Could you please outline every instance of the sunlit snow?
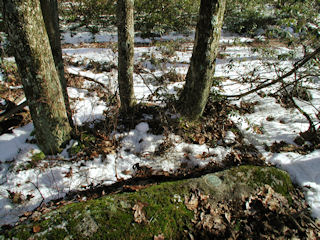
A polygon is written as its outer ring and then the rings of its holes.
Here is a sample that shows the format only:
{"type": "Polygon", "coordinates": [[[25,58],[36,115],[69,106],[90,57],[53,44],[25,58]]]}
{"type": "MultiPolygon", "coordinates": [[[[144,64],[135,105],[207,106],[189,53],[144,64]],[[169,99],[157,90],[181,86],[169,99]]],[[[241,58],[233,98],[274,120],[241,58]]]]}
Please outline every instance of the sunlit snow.
{"type": "MultiPolygon", "coordinates": [[[[0,136],[0,172],[1,176],[0,193],[0,225],[16,223],[24,212],[32,210],[44,202],[63,197],[72,190],[78,190],[101,184],[109,185],[116,182],[118,178],[129,179],[134,175],[133,166],[138,163],[142,165],[149,166],[156,170],[161,170],[172,172],[180,168],[181,164],[187,164],[190,168],[197,165],[204,166],[214,161],[221,162],[229,152],[230,148],[219,146],[213,149],[205,145],[187,144],[178,136],[172,134],[167,136],[173,142],[173,146],[164,156],[150,158],[150,154],[154,152],[165,139],[165,135],[153,135],[147,122],[142,121],[133,129],[124,133],[114,133],[114,137],[121,140],[121,148],[116,153],[112,153],[103,158],[99,156],[92,161],[72,162],[65,150],[60,156],[52,156],[42,161],[36,169],[30,168],[26,170],[23,168],[34,154],[39,152],[39,148],[35,145],[25,141],[32,138],[31,133],[33,129],[32,124],[16,129],[10,134],[4,134],[0,136]],[[25,196],[32,195],[31,199],[21,204],[14,204],[8,197],[8,191],[21,193],[25,196]],[[208,152],[211,157],[199,160],[196,156],[208,152]],[[187,160],[185,156],[186,151],[191,153],[187,160]],[[58,160],[64,156],[64,161],[58,160]],[[72,169],[72,175],[68,174],[72,169]]],[[[320,150],[304,155],[293,153],[272,153],[265,150],[264,146],[281,140],[291,143],[298,134],[308,129],[308,121],[296,110],[282,108],[272,97],[261,97],[254,93],[232,103],[240,105],[240,101],[257,101],[254,113],[242,115],[234,113],[231,117],[248,141],[257,147],[267,161],[284,170],[288,171],[294,181],[305,189],[307,200],[310,205],[314,216],[320,218],[320,150]],[[253,125],[257,125],[263,130],[263,134],[259,134],[253,131],[253,125]],[[272,121],[267,121],[267,117],[272,117],[272,121]]],[[[227,78],[222,84],[223,95],[232,95],[244,92],[252,87],[250,83],[242,84],[234,80],[241,75],[255,70],[264,78],[272,78],[276,77],[275,73],[263,67],[259,53],[253,54],[249,48],[232,44],[237,42],[244,43],[253,41],[253,39],[238,37],[224,33],[220,42],[229,44],[223,52],[227,58],[218,59],[215,76],[227,78]],[[230,59],[234,59],[233,68],[229,68],[230,64],[230,59]]],[[[79,126],[87,122],[104,118],[104,112],[107,108],[106,103],[102,102],[95,93],[87,90],[96,83],[85,80],[84,85],[87,89],[68,88],[68,92],[74,112],[73,116],[75,124],[79,126]]],[[[142,58],[147,54],[153,53],[155,58],[162,58],[161,52],[154,47],[136,47],[135,52],[135,63],[141,62],[142,66],[154,75],[158,77],[174,68],[177,73],[187,74],[188,63],[192,53],[192,44],[189,45],[186,51],[177,51],[167,64],[160,65],[164,68],[160,70],[152,63],[142,58]]],[[[88,63],[92,61],[117,64],[117,54],[109,48],[69,48],[63,49],[64,58],[70,58],[75,62],[88,63]]],[[[70,66],[66,69],[69,73],[95,80],[106,86],[113,92],[117,91],[117,71],[95,73],[84,68],[80,66],[70,66]]],[[[63,43],[78,44],[85,42],[117,42],[117,34],[101,33],[93,37],[91,33],[78,33],[74,35],[65,32],[63,43]]],[[[134,74],[134,85],[137,101],[146,101],[152,92],[159,87],[155,84],[147,84],[142,77],[147,78],[148,72],[141,76],[134,74]]],[[[320,108],[320,96],[317,90],[311,90],[313,106],[301,101],[296,101],[306,112],[311,113],[320,108]]],[[[167,83],[165,91],[171,94],[175,94],[178,88],[182,87],[183,83],[167,83]]],[[[157,40],[173,40],[186,38],[185,36],[172,34],[157,40]]],[[[228,132],[225,138],[226,144],[235,141],[235,136],[232,132],[228,132]]],[[[293,63],[284,61],[281,66],[290,69],[293,63]]],[[[141,42],[151,43],[150,39],[136,38],[141,42]]],[[[314,86],[319,87],[319,82],[314,81],[314,86]]],[[[195,34],[189,34],[188,38],[192,39],[195,34]]],[[[271,91],[274,86],[264,90],[271,91]]]]}

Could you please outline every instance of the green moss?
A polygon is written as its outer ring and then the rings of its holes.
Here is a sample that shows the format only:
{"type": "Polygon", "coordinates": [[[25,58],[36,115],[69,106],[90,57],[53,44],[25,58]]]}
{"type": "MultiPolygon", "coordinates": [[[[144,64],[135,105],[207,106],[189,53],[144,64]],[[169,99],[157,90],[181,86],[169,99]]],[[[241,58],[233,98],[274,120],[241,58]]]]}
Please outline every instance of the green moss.
{"type": "MultiPolygon", "coordinates": [[[[184,201],[185,196],[189,196],[190,192],[196,189],[209,196],[209,201],[213,201],[220,202],[224,199],[234,199],[245,190],[248,192],[254,192],[256,188],[269,184],[275,191],[288,197],[289,191],[294,189],[287,173],[276,168],[247,166],[242,166],[212,174],[206,175],[200,178],[169,182],[151,186],[138,192],[114,194],[85,202],[70,204],[50,213],[43,215],[39,222],[26,223],[6,232],[4,236],[8,238],[16,237],[19,239],[26,239],[30,238],[37,239],[152,239],[156,235],[163,234],[166,239],[186,239],[185,230],[192,232],[194,228],[192,221],[194,217],[194,213],[186,208],[184,201]],[[134,212],[133,207],[138,203],[142,203],[147,222],[141,223],[137,223],[134,218],[134,212]],[[37,224],[41,230],[39,233],[33,234],[33,228],[37,224]]],[[[241,222],[234,227],[239,230],[241,227],[241,222]]]]}
{"type": "Polygon", "coordinates": [[[69,150],[68,148],[68,153],[71,155],[75,155],[84,150],[85,146],[84,144],[77,144],[73,145],[69,150]]]}
{"type": "Polygon", "coordinates": [[[79,136],[78,142],[71,147],[71,148],[67,150],[70,155],[75,155],[85,150],[85,148],[91,148],[96,142],[96,138],[93,134],[85,132],[81,132],[79,136]]]}
{"type": "Polygon", "coordinates": [[[31,159],[33,162],[37,162],[43,160],[45,158],[45,154],[42,152],[38,152],[40,153],[34,154],[31,158],[31,159]]]}
{"type": "Polygon", "coordinates": [[[86,143],[84,144],[94,143],[96,141],[96,137],[92,134],[84,132],[85,133],[81,133],[80,138],[81,142],[86,143]]]}
{"type": "MultiPolygon", "coordinates": [[[[183,184],[169,183],[159,185],[154,186],[142,191],[134,193],[126,193],[108,196],[83,203],[79,203],[68,205],[54,213],[44,216],[40,223],[30,223],[27,225],[16,227],[14,231],[9,232],[8,237],[16,236],[20,239],[27,239],[31,236],[34,225],[39,225],[41,230],[48,229],[42,234],[34,235],[35,239],[63,239],[71,234],[73,239],[129,239],[144,239],[152,239],[154,235],[163,233],[167,239],[176,239],[181,237],[183,230],[191,227],[191,221],[194,213],[186,209],[183,201],[174,201],[174,193],[178,190],[187,191],[183,184]],[[139,223],[134,222],[134,212],[132,208],[137,202],[141,202],[145,204],[144,210],[149,223],[139,223]],[[86,234],[80,231],[81,227],[83,228],[84,220],[85,216],[90,216],[98,227],[99,231],[86,234]],[[52,226],[58,226],[65,222],[65,229],[58,229],[52,226]]],[[[182,193],[181,199],[184,198],[182,193]]]]}
{"type": "Polygon", "coordinates": [[[254,188],[265,185],[270,185],[274,190],[287,198],[291,203],[291,198],[289,194],[294,188],[289,175],[284,171],[277,168],[272,167],[268,168],[255,166],[241,166],[237,168],[230,169],[231,173],[237,176],[240,180],[244,182],[249,186],[254,188]]]}
{"type": "Polygon", "coordinates": [[[33,168],[35,168],[38,164],[40,161],[44,160],[46,156],[45,155],[42,151],[41,152],[34,154],[31,156],[31,161],[26,162],[18,165],[16,169],[18,171],[23,170],[27,170],[33,168]]]}

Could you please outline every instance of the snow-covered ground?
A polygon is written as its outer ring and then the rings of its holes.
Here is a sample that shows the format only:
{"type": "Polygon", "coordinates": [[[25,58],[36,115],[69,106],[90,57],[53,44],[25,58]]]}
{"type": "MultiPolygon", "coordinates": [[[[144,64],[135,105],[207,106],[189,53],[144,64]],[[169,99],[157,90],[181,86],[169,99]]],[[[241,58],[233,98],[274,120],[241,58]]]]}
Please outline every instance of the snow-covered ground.
{"type": "MultiPolygon", "coordinates": [[[[65,149],[59,156],[50,156],[44,160],[35,168],[26,167],[31,158],[41,151],[37,146],[25,140],[32,139],[33,124],[18,129],[14,129],[12,134],[4,134],[0,136],[0,225],[7,224],[12,224],[18,221],[20,215],[37,207],[43,202],[63,197],[71,190],[79,190],[100,184],[108,185],[114,183],[119,179],[130,179],[134,174],[133,166],[137,163],[144,166],[148,166],[155,170],[161,170],[173,172],[186,162],[191,167],[197,165],[204,166],[211,162],[221,162],[230,151],[230,148],[219,146],[215,148],[211,148],[205,145],[187,144],[178,136],[172,134],[168,136],[173,143],[173,147],[160,158],[148,158],[166,138],[162,135],[154,135],[150,133],[150,127],[147,122],[142,120],[134,129],[125,133],[114,133],[115,138],[121,139],[120,151],[110,153],[104,158],[97,156],[94,160],[73,162],[65,149]],[[22,203],[13,203],[10,194],[21,194],[22,203]],[[208,158],[199,160],[198,156],[208,152],[208,158]]],[[[235,113],[230,116],[242,132],[248,142],[254,144],[263,155],[267,161],[289,172],[295,182],[305,188],[307,200],[310,205],[314,216],[320,218],[320,149],[304,156],[297,153],[272,153],[265,150],[265,145],[271,146],[275,141],[285,141],[291,144],[299,133],[308,129],[308,121],[296,110],[283,108],[272,97],[262,97],[254,93],[232,103],[240,105],[240,101],[257,102],[253,113],[242,115],[235,113]],[[254,131],[257,125],[261,131],[254,131]]],[[[227,78],[222,85],[224,95],[232,95],[244,92],[251,87],[250,83],[245,84],[234,81],[240,74],[251,73],[254,69],[264,78],[276,78],[276,73],[263,66],[263,60],[258,53],[253,54],[247,46],[237,45],[231,45],[235,42],[247,43],[254,39],[236,37],[229,34],[223,34],[221,41],[226,46],[223,52],[227,58],[218,59],[215,76],[227,78]],[[231,59],[233,59],[233,67],[229,68],[231,59]]],[[[74,123],[79,126],[97,119],[103,119],[107,106],[98,96],[87,89],[69,88],[68,91],[74,111],[74,123]]],[[[177,73],[186,74],[188,67],[188,63],[192,53],[192,44],[188,45],[187,50],[176,52],[174,56],[168,57],[168,62],[157,67],[147,59],[143,59],[147,55],[161,59],[161,51],[155,47],[135,47],[135,63],[141,62],[143,67],[157,77],[174,68],[177,73]]],[[[117,54],[109,48],[83,48],[82,47],[63,49],[64,57],[76,62],[88,63],[92,61],[108,64],[117,64],[117,54]]],[[[87,70],[81,66],[68,66],[67,72],[92,79],[109,87],[111,91],[116,91],[117,81],[117,73],[114,69],[108,72],[95,73],[87,70]]],[[[117,39],[115,34],[102,33],[93,37],[88,33],[79,33],[73,36],[69,33],[65,33],[63,43],[78,44],[82,42],[115,42],[117,39]]],[[[155,84],[146,84],[142,75],[134,74],[134,85],[136,97],[139,101],[146,101],[148,96],[159,87],[155,84]]],[[[304,102],[298,101],[299,105],[306,111],[310,113],[320,108],[320,91],[311,90],[313,107],[304,102]]],[[[183,82],[166,84],[167,93],[175,93],[177,88],[182,88],[183,82]]],[[[185,36],[172,34],[159,40],[173,40],[186,38],[185,36]]],[[[282,62],[282,67],[291,68],[291,62],[282,62]]],[[[230,142],[234,141],[234,136],[231,132],[227,134],[230,142]]],[[[85,81],[84,85],[88,88],[96,83],[85,81]]],[[[142,43],[148,43],[152,40],[138,39],[142,43]]],[[[312,85],[319,90],[319,82],[312,85]]],[[[275,85],[263,91],[272,91],[275,85]]],[[[78,143],[71,141],[70,146],[78,143]]],[[[288,49],[279,48],[280,52],[288,49]]],[[[191,40],[193,35],[188,36],[191,40]]]]}

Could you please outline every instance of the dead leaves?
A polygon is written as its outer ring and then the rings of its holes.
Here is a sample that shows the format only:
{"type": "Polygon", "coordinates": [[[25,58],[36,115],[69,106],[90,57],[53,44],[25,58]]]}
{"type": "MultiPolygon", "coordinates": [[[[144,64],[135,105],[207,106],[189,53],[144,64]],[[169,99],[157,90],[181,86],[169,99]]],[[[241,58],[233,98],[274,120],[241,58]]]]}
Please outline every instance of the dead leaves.
{"type": "Polygon", "coordinates": [[[275,142],[269,147],[270,146],[265,146],[265,150],[270,151],[274,153],[287,152],[295,152],[303,155],[308,154],[309,150],[307,146],[303,147],[294,145],[295,144],[290,144],[284,141],[279,141],[281,142],[275,142]]]}
{"type": "Polygon", "coordinates": [[[195,156],[195,158],[204,160],[205,159],[212,157],[217,157],[217,154],[212,153],[208,152],[204,152],[201,154],[199,154],[195,156]]]}
{"type": "Polygon", "coordinates": [[[24,197],[22,193],[18,192],[15,192],[8,190],[7,191],[9,195],[8,198],[15,204],[20,204],[24,201],[24,197]]]}
{"type": "Polygon", "coordinates": [[[234,110],[234,106],[230,105],[228,102],[223,100],[219,101],[212,101],[212,99],[209,99],[202,117],[201,116],[201,121],[196,121],[192,122],[181,119],[171,123],[170,128],[176,134],[181,136],[185,142],[197,144],[206,144],[211,147],[216,147],[217,143],[222,144],[226,136],[227,132],[231,129],[237,129],[236,125],[230,120],[229,116],[230,112],[234,110]]]}
{"type": "Polygon", "coordinates": [[[307,206],[302,202],[300,193],[291,193],[292,202],[290,204],[287,198],[276,192],[270,185],[265,185],[249,195],[237,200],[224,200],[216,203],[213,198],[200,192],[199,190],[192,190],[185,198],[185,202],[186,208],[194,212],[194,218],[192,221],[196,229],[194,233],[196,239],[285,239],[293,237],[297,239],[317,239],[320,237],[319,224],[315,222],[306,214],[307,206]]]}
{"type": "Polygon", "coordinates": [[[272,239],[284,238],[311,239],[307,236],[314,236],[318,231],[318,237],[320,237],[319,233],[319,229],[313,221],[314,221],[305,215],[305,211],[309,211],[297,193],[290,195],[292,203],[289,203],[288,199],[275,191],[268,185],[267,185],[258,189],[256,193],[248,197],[244,203],[244,213],[247,220],[246,224],[246,228],[252,236],[257,229],[260,229],[257,236],[262,237],[265,235],[272,236],[272,239]]]}
{"type": "Polygon", "coordinates": [[[64,173],[66,178],[71,178],[73,175],[73,171],[72,167],[70,167],[68,172],[63,172],[63,175],[64,173]]]}
{"type": "Polygon", "coordinates": [[[257,210],[258,211],[261,209],[257,209],[258,205],[270,211],[279,213],[283,213],[283,206],[287,206],[288,202],[286,198],[281,195],[277,193],[268,185],[264,186],[266,187],[261,188],[259,192],[255,195],[250,196],[248,200],[246,202],[246,212],[249,214],[255,214],[257,210]]]}
{"type": "Polygon", "coordinates": [[[213,203],[208,201],[210,196],[202,193],[198,190],[196,190],[191,192],[189,196],[185,196],[185,204],[188,209],[194,212],[194,219],[192,220],[196,228],[201,231],[204,230],[216,236],[226,231],[227,227],[231,220],[231,213],[225,211],[227,207],[223,206],[222,204],[217,206],[213,203]]]}
{"type": "Polygon", "coordinates": [[[135,169],[135,177],[142,177],[140,178],[148,177],[152,176],[154,172],[152,168],[152,167],[142,165],[141,167],[139,163],[135,163],[137,164],[134,164],[132,168],[133,168],[134,171],[135,169]]]}
{"type": "Polygon", "coordinates": [[[108,139],[104,139],[106,140],[101,141],[98,145],[100,152],[102,152],[102,153],[107,155],[108,154],[114,154],[116,149],[116,143],[115,145],[114,141],[108,139]]]}
{"type": "Polygon", "coordinates": [[[198,207],[199,203],[198,196],[196,194],[192,193],[191,194],[188,198],[188,196],[185,196],[185,204],[187,208],[188,209],[192,211],[195,211],[198,207]]]}
{"type": "Polygon", "coordinates": [[[35,233],[39,233],[41,229],[39,225],[35,225],[34,227],[33,225],[33,232],[35,233]]]}
{"type": "Polygon", "coordinates": [[[11,203],[17,204],[21,204],[27,201],[30,201],[34,196],[31,194],[26,195],[26,196],[24,195],[20,192],[16,192],[8,190],[7,189],[8,194],[8,198],[13,202],[11,203]]]}
{"type": "Polygon", "coordinates": [[[147,220],[146,214],[143,208],[148,205],[147,203],[137,202],[132,209],[133,211],[134,209],[134,220],[135,222],[140,224],[143,223],[145,224],[148,223],[148,218],[147,220]]]}

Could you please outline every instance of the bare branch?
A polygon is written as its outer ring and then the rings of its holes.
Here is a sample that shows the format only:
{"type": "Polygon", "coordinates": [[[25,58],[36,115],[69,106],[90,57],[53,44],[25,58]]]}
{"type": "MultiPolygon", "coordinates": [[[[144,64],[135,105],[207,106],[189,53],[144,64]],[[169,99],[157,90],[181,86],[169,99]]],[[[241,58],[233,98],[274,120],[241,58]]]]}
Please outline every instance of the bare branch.
{"type": "Polygon", "coordinates": [[[0,122],[1,122],[8,118],[16,113],[21,110],[28,105],[27,101],[25,101],[23,102],[14,108],[8,111],[9,112],[5,112],[1,114],[0,115],[0,122]]]}
{"type": "Polygon", "coordinates": [[[315,51],[310,54],[306,56],[301,60],[295,63],[293,68],[290,71],[283,75],[275,79],[268,83],[259,85],[259,86],[247,92],[241,94],[235,95],[224,95],[224,97],[229,98],[240,98],[248,95],[264,88],[268,87],[281,81],[295,73],[298,69],[302,67],[310,60],[316,57],[320,52],[320,47],[318,47],[315,51]]]}

